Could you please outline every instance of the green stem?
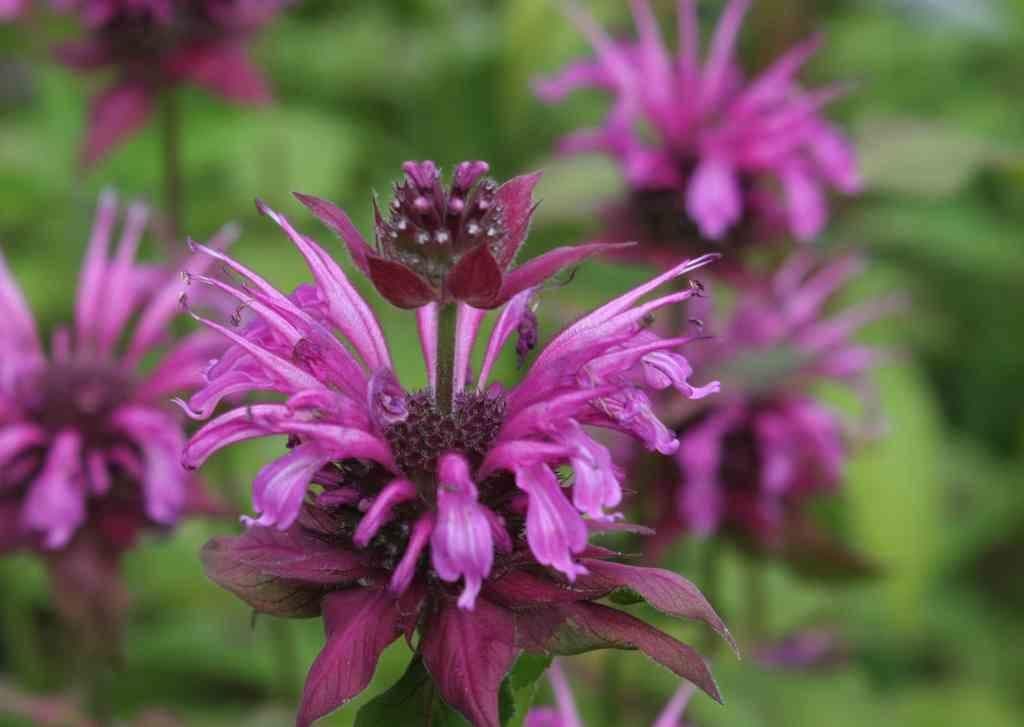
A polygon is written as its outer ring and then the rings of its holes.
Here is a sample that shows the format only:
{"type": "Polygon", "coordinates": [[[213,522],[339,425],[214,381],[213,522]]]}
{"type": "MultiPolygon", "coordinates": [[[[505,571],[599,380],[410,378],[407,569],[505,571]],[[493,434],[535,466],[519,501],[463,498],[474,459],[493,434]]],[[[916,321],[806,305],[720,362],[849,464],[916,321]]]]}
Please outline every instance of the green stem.
{"type": "Polygon", "coordinates": [[[438,409],[446,413],[452,411],[453,401],[453,390],[455,347],[457,308],[456,304],[445,304],[440,306],[438,316],[437,375],[435,399],[438,409]]]}
{"type": "Polygon", "coordinates": [[[173,91],[168,91],[163,95],[162,104],[163,187],[163,202],[170,238],[176,243],[182,230],[183,176],[181,170],[181,135],[182,119],[178,95],[173,91]]]}
{"type": "Polygon", "coordinates": [[[607,650],[604,655],[604,667],[602,681],[603,702],[605,718],[608,724],[621,724],[622,710],[622,703],[620,691],[622,680],[622,655],[614,650],[607,650]]]}
{"type": "Polygon", "coordinates": [[[274,687],[275,696],[285,702],[290,702],[295,698],[297,685],[301,682],[302,673],[290,623],[283,619],[273,619],[269,624],[272,634],[272,648],[276,671],[276,683],[274,687]]]}
{"type": "MultiPolygon", "coordinates": [[[[701,584],[699,585],[706,599],[719,614],[725,620],[720,602],[721,544],[713,538],[704,542],[701,584]]],[[[705,656],[709,658],[716,652],[721,642],[720,638],[710,630],[702,650],[705,656]]]]}
{"type": "Polygon", "coordinates": [[[747,625],[751,642],[756,642],[764,638],[767,622],[767,605],[768,601],[762,563],[749,556],[746,560],[747,602],[747,625]]]}

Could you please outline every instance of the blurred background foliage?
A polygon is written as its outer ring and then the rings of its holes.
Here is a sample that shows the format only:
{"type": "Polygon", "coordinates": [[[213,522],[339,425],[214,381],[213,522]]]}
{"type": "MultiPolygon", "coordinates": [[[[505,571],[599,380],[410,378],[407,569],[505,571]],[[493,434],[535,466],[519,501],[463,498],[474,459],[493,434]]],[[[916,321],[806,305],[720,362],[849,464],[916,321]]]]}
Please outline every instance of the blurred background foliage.
{"type": "MultiPolygon", "coordinates": [[[[865,246],[873,264],[855,294],[862,299],[895,288],[910,291],[912,311],[873,327],[871,336],[894,351],[880,378],[887,428],[884,438],[864,444],[849,470],[843,503],[848,539],[882,565],[883,579],[845,588],[805,581],[771,565],[764,575],[769,604],[759,618],[775,634],[812,622],[837,627],[849,645],[848,666],[815,674],[780,674],[720,653],[714,660],[726,707],[696,697],[689,716],[705,726],[1016,725],[1024,723],[1024,579],[1024,330],[1024,101],[1024,0],[759,0],[742,39],[751,68],[818,27],[828,39],[806,75],[813,80],[854,79],[858,86],[835,110],[857,140],[868,180],[868,193],[839,211],[821,244],[865,246]]],[[[277,104],[258,111],[231,107],[198,92],[185,92],[186,231],[203,239],[229,219],[244,225],[238,255],[284,287],[307,278],[298,255],[251,204],[257,194],[339,252],[340,246],[289,198],[294,189],[339,202],[367,230],[371,189],[385,194],[404,159],[431,157],[447,167],[466,157],[489,159],[498,179],[536,167],[547,170],[527,254],[587,238],[596,205],[617,193],[617,175],[601,160],[551,158],[553,138],[601,115],[603,100],[582,96],[562,108],[541,107],[528,92],[530,79],[583,52],[584,43],[549,0],[392,0],[380,2],[305,0],[269,29],[256,52],[276,84],[277,104]]],[[[151,541],[128,556],[127,577],[136,603],[125,643],[124,669],[104,687],[121,715],[134,715],[147,706],[169,707],[189,725],[287,725],[305,672],[323,641],[319,622],[252,621],[243,604],[205,580],[195,553],[210,533],[234,529],[233,522],[189,524],[173,539],[151,541]]],[[[4,251],[45,327],[66,318],[97,192],[104,186],[158,201],[161,175],[158,131],[151,127],[87,175],[74,166],[88,96],[94,85],[48,63],[48,47],[71,29],[47,16],[0,29],[0,236],[4,251]]],[[[40,691],[62,689],[63,644],[55,641],[43,570],[26,557],[0,564],[0,672],[40,691]]],[[[632,654],[598,653],[569,665],[588,725],[647,724],[674,688],[672,676],[632,654]]],[[[645,274],[592,262],[540,308],[546,328],[645,274]]],[[[208,470],[212,484],[244,510],[246,482],[280,442],[237,446],[208,470]]],[[[743,636],[745,600],[739,556],[725,551],[719,608],[743,636]]],[[[408,658],[400,642],[387,653],[370,690],[325,725],[351,725],[359,704],[397,679],[408,658]]],[[[424,380],[412,335],[396,338],[403,379],[424,380]]],[[[611,27],[629,28],[625,2],[590,2],[611,27]]],[[[676,552],[678,566],[702,586],[688,547],[676,552]]],[[[405,315],[388,313],[386,325],[413,330],[405,315]]],[[[701,12],[714,17],[721,3],[701,2],[701,12]]],[[[679,636],[689,627],[664,623],[679,636]]],[[[673,2],[658,2],[668,19],[673,2]]]]}

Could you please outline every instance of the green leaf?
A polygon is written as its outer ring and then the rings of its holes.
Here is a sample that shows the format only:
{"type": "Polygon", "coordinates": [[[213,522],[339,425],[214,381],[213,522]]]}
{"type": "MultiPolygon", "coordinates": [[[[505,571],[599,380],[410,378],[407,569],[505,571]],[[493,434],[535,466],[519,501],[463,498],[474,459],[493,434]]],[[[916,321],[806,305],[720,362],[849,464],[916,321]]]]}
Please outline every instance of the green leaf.
{"type": "Polygon", "coordinates": [[[626,606],[644,602],[644,598],[634,590],[630,588],[623,587],[615,589],[609,596],[609,600],[618,605],[622,605],[626,606]]]}
{"type": "Polygon", "coordinates": [[[520,655],[512,669],[502,683],[499,699],[500,717],[504,727],[519,727],[524,721],[536,694],[537,682],[551,664],[552,655],[534,654],[524,652],[520,655]]]}
{"type": "Polygon", "coordinates": [[[470,727],[469,723],[454,710],[447,706],[437,693],[434,683],[418,655],[412,660],[403,676],[389,689],[368,702],[357,714],[354,727],[378,727],[382,725],[430,725],[434,727],[470,727]]]}

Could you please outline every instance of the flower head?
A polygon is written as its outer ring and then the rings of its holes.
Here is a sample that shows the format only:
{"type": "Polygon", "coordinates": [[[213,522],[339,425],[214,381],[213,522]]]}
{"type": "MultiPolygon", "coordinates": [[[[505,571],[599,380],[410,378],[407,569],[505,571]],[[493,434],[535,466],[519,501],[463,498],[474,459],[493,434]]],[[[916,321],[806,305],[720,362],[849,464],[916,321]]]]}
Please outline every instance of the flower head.
{"type": "Polygon", "coordinates": [[[28,9],[28,4],[27,0],[0,0],[0,22],[10,22],[19,18],[28,9]]]}
{"type": "MultiPolygon", "coordinates": [[[[576,707],[574,698],[564,671],[556,659],[549,668],[548,675],[555,697],[556,707],[534,707],[528,714],[523,727],[585,727],[576,707]]],[[[683,727],[687,723],[682,722],[683,713],[695,691],[693,684],[684,684],[676,692],[651,727],[683,727]]]]}
{"type": "Polygon", "coordinates": [[[161,94],[183,84],[194,84],[238,103],[261,104],[270,100],[268,83],[249,58],[246,44],[255,32],[271,21],[288,0],[58,0],[57,8],[76,13],[83,26],[83,37],[57,48],[58,61],[79,72],[113,69],[116,81],[92,100],[89,128],[82,150],[82,163],[90,165],[143,126],[152,114],[161,94]]]}
{"type": "MultiPolygon", "coordinates": [[[[704,238],[720,239],[738,225],[755,218],[772,220],[781,216],[787,229],[800,240],[818,236],[828,218],[823,188],[829,184],[848,194],[859,190],[861,182],[853,152],[840,131],[821,116],[821,109],[842,91],[836,87],[806,92],[796,83],[795,76],[820,43],[815,37],[793,48],[753,80],[744,79],[734,56],[735,42],[751,0],[729,0],[712,37],[705,61],[700,63],[696,0],[679,0],[679,51],[673,58],[666,49],[648,0],[631,0],[639,41],[615,42],[576,4],[570,4],[570,15],[595,48],[596,58],[571,65],[560,74],[536,84],[540,98],[555,103],[578,88],[594,88],[614,93],[616,100],[602,128],[577,132],[561,142],[564,153],[595,152],[611,155],[620,163],[636,198],[628,205],[634,215],[646,213],[663,234],[665,218],[691,218],[704,238]]],[[[678,223],[667,226],[678,234],[684,227],[678,223]]]]}
{"type": "MultiPolygon", "coordinates": [[[[364,687],[379,651],[402,631],[422,630],[421,654],[447,701],[481,725],[496,724],[496,690],[518,648],[554,649],[550,639],[569,617],[566,602],[593,600],[588,584],[624,576],[623,566],[607,563],[587,545],[589,528],[607,526],[621,497],[620,472],[590,429],[601,428],[637,439],[652,450],[674,452],[679,442],[653,414],[648,392],[673,386],[689,397],[713,392],[718,384],[693,389],[688,382],[689,368],[677,350],[688,338],[661,339],[648,330],[648,317],[663,307],[680,304],[694,294],[689,288],[640,302],[649,292],[709,262],[711,257],[685,262],[583,317],[546,344],[520,382],[509,388],[489,379],[512,333],[536,334],[529,286],[511,295],[499,310],[477,377],[471,376],[470,359],[486,311],[463,303],[424,301],[415,313],[430,387],[407,391],[394,373],[387,341],[379,322],[340,268],[315,241],[295,231],[286,217],[261,205],[305,256],[316,282],[285,295],[235,260],[200,245],[195,249],[222,262],[246,281],[242,286],[198,274],[191,281],[229,293],[256,316],[236,328],[196,316],[234,344],[206,373],[206,385],[181,405],[194,416],[206,419],[225,395],[261,391],[277,393],[277,401],[249,404],[221,414],[198,431],[184,451],[185,466],[198,467],[215,451],[247,438],[286,434],[289,450],[260,471],[253,484],[254,517],[247,536],[214,544],[208,554],[211,576],[260,609],[273,608],[234,567],[245,561],[246,542],[292,540],[299,557],[252,565],[256,572],[318,585],[308,606],[315,614],[322,600],[329,636],[323,669],[334,668],[354,637],[373,639],[363,671],[346,683],[343,696],[315,664],[309,679],[301,724],[338,706],[364,687]],[[653,357],[665,353],[673,375],[652,383],[645,373],[653,357]],[[488,692],[482,701],[463,692],[466,675],[477,671],[488,692]],[[536,616],[535,633],[514,638],[520,608],[536,616]],[[362,613],[390,613],[372,634],[362,613]]],[[[341,211],[301,197],[337,229],[345,229],[341,211]]]]}
{"type": "MultiPolygon", "coordinates": [[[[140,371],[140,361],[166,342],[168,321],[176,314],[180,281],[171,270],[136,264],[135,255],[146,224],[147,208],[137,204],[128,209],[118,247],[111,258],[109,247],[118,209],[112,193],[102,195],[78,287],[73,326],[56,329],[48,355],[41,343],[34,320],[17,285],[0,257],[0,470],[0,548],[33,547],[45,550],[62,549],[87,525],[117,551],[129,546],[141,528],[169,528],[203,500],[196,480],[179,465],[180,453],[185,443],[180,416],[165,404],[167,395],[198,382],[203,365],[223,347],[220,341],[206,333],[188,336],[169,351],[148,374],[140,371]],[[135,331],[126,338],[129,321],[138,315],[135,331]]],[[[213,244],[222,246],[233,233],[226,229],[213,244]]]]}
{"type": "Polygon", "coordinates": [[[726,526],[766,543],[778,537],[804,502],[816,495],[834,491],[841,481],[847,455],[844,428],[837,414],[813,398],[810,387],[825,380],[845,383],[867,394],[868,374],[880,359],[879,351],[855,342],[851,337],[862,325],[894,309],[898,302],[893,297],[852,308],[830,318],[822,317],[822,307],[860,268],[859,260],[847,256],[819,266],[809,254],[796,254],[776,273],[768,285],[753,285],[740,292],[735,309],[720,333],[718,345],[707,348],[699,364],[721,370],[729,382],[729,395],[686,418],[677,428],[681,445],[675,456],[681,478],[674,493],[674,516],[685,529],[704,536],[726,526]]]}
{"type": "Polygon", "coordinates": [[[519,176],[501,185],[486,177],[490,166],[484,161],[465,161],[457,165],[448,188],[442,184],[440,168],[432,161],[404,163],[405,179],[394,186],[394,195],[385,216],[375,204],[375,248],[369,246],[344,212],[328,202],[308,195],[296,195],[314,214],[345,241],[358,268],[371,279],[379,293],[392,304],[401,308],[417,308],[429,303],[445,304],[458,301],[480,309],[493,309],[507,302],[513,295],[534,286],[562,268],[615,245],[598,244],[559,248],[515,268],[511,267],[526,238],[535,204],[531,195],[541,175],[537,173],[519,176]]]}

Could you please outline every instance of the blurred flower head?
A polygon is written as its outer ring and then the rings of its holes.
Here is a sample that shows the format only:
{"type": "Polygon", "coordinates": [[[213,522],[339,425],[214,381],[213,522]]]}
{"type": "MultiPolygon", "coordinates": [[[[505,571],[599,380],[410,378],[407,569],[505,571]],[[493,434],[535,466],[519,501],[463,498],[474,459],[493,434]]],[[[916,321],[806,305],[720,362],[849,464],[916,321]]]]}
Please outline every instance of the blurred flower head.
{"type": "Polygon", "coordinates": [[[556,76],[537,82],[536,89],[543,101],[558,102],[579,88],[594,88],[612,93],[616,99],[602,127],[573,133],[559,144],[563,153],[595,152],[608,155],[619,161],[633,194],[623,208],[646,233],[625,239],[691,237],[683,220],[688,216],[704,238],[721,239],[738,227],[765,222],[772,228],[781,227],[803,241],[818,236],[827,221],[826,187],[832,186],[847,194],[857,192],[862,184],[853,151],[842,133],[822,116],[822,108],[843,92],[838,86],[808,92],[796,82],[796,74],[820,44],[815,37],[793,48],[750,81],[744,78],[734,53],[737,37],[750,0],[729,0],[711,39],[703,64],[700,59],[696,0],[679,0],[679,52],[672,56],[667,49],[647,0],[631,0],[639,40],[633,42],[615,41],[576,3],[568,4],[570,15],[595,48],[595,59],[574,63],[556,76]]]}
{"type": "MultiPolygon", "coordinates": [[[[585,727],[576,707],[574,698],[565,674],[560,664],[555,660],[547,672],[556,701],[556,707],[535,707],[530,710],[524,723],[524,727],[585,727]]],[[[685,727],[686,723],[682,720],[684,712],[695,691],[693,684],[684,684],[676,692],[650,727],[685,727]]]]}
{"type": "MultiPolygon", "coordinates": [[[[861,326],[901,305],[892,296],[853,307],[829,318],[821,313],[826,303],[845,283],[860,272],[861,264],[855,257],[843,257],[820,266],[808,252],[792,256],[766,284],[752,281],[738,295],[735,308],[712,344],[699,352],[699,366],[720,370],[727,383],[728,395],[685,418],[677,428],[681,445],[675,456],[679,475],[678,483],[669,482],[675,506],[669,520],[697,535],[705,536],[727,527],[765,543],[773,541],[810,497],[834,491],[840,483],[848,454],[841,417],[812,396],[813,387],[827,381],[848,385],[861,394],[867,407],[872,401],[869,373],[881,358],[880,351],[853,341],[852,336],[861,326]]],[[[659,527],[660,536],[674,530],[671,522],[659,527]]]]}
{"type": "MultiPolygon", "coordinates": [[[[18,287],[0,257],[0,529],[0,550],[30,546],[45,551],[65,548],[83,527],[116,552],[130,546],[141,528],[167,529],[205,502],[196,479],[180,466],[180,452],[185,443],[181,417],[166,403],[166,397],[201,380],[201,367],[223,347],[220,341],[207,333],[190,335],[172,347],[147,374],[140,364],[168,342],[168,323],[176,313],[180,281],[171,269],[139,264],[134,260],[147,220],[147,209],[139,203],[128,207],[119,243],[112,256],[109,248],[118,210],[112,192],[101,196],[79,283],[72,326],[56,328],[48,354],[44,349],[35,322],[18,287]],[[128,322],[138,320],[132,332],[128,322]]],[[[233,233],[226,229],[212,244],[224,245],[233,233]]]]}
{"type": "Polygon", "coordinates": [[[247,45],[253,34],[272,20],[290,0],[54,0],[58,9],[76,13],[82,23],[82,36],[57,48],[58,61],[78,72],[113,70],[114,82],[95,96],[91,105],[88,131],[82,149],[82,162],[89,166],[142,127],[154,112],[162,94],[184,84],[194,84],[238,103],[259,104],[270,101],[270,89],[260,70],[250,60],[247,45]]]}
{"type": "MultiPolygon", "coordinates": [[[[530,309],[535,287],[506,290],[476,378],[469,365],[486,311],[464,303],[420,301],[416,316],[429,387],[418,391],[404,388],[395,374],[387,339],[376,317],[341,269],[315,241],[297,232],[284,216],[260,204],[303,254],[316,281],[285,296],[253,271],[221,253],[199,245],[195,248],[240,275],[242,285],[200,274],[190,280],[234,296],[254,319],[232,326],[195,316],[234,345],[206,373],[206,385],[181,406],[194,417],[207,418],[224,396],[260,391],[276,394],[276,400],[239,407],[217,417],[196,433],[185,450],[184,463],[194,469],[219,449],[252,437],[288,436],[288,451],[259,471],[252,489],[257,516],[243,538],[215,542],[206,550],[209,575],[259,608],[294,616],[295,606],[325,614],[330,641],[307,682],[301,725],[345,702],[366,685],[380,650],[403,631],[422,630],[421,654],[447,702],[481,725],[497,724],[497,689],[519,648],[550,650],[556,632],[578,616],[604,635],[626,625],[623,614],[588,603],[636,570],[604,561],[607,552],[588,547],[589,530],[617,528],[614,510],[623,496],[619,468],[588,428],[611,430],[666,454],[677,450],[676,438],[653,413],[648,392],[672,388],[693,399],[717,391],[717,382],[697,389],[688,383],[690,368],[677,350],[687,338],[662,339],[648,330],[648,317],[661,308],[679,305],[694,294],[690,288],[641,302],[647,294],[711,261],[711,256],[683,263],[590,313],[549,341],[515,387],[490,381],[501,352],[514,333],[529,344],[536,340],[536,321],[530,309]],[[291,605],[277,609],[261,588],[267,575],[303,585],[302,596],[282,596],[291,605]],[[326,676],[352,656],[353,644],[367,644],[358,674],[340,685],[326,676]],[[294,552],[276,564],[265,561],[276,546],[294,552]]],[[[368,245],[356,244],[348,218],[324,201],[299,197],[349,242],[359,267],[373,271],[368,245]]],[[[567,248],[519,267],[532,287],[581,254],[567,248]]],[[[671,574],[649,576],[668,578],[680,599],[692,587],[671,574]]],[[[692,671],[685,675],[713,693],[708,677],[692,671]]]]}
{"type": "Polygon", "coordinates": [[[28,0],[0,0],[0,22],[9,22],[17,19],[28,9],[28,0]]]}

